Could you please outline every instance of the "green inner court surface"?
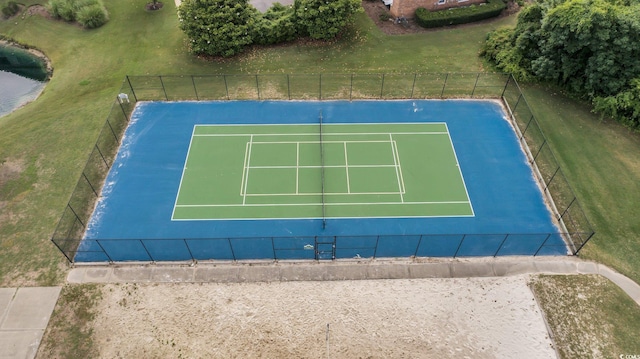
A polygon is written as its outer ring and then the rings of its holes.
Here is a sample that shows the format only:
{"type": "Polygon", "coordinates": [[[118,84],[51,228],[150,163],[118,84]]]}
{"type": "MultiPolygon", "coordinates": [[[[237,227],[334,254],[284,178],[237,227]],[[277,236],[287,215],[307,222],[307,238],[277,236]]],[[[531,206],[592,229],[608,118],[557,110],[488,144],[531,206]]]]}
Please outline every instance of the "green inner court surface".
{"type": "Polygon", "coordinates": [[[473,216],[473,210],[446,123],[383,123],[379,124],[293,124],[267,125],[195,125],[172,217],[173,220],[261,219],[329,218],[387,217],[452,217],[473,216]]]}

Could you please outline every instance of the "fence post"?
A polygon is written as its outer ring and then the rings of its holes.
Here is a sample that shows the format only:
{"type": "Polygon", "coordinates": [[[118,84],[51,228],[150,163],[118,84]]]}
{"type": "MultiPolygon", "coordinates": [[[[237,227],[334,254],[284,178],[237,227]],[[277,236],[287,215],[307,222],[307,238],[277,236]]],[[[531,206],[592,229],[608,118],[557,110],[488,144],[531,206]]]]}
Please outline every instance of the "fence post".
{"type": "Polygon", "coordinates": [[[475,97],[474,96],[475,90],[476,89],[480,74],[481,73],[478,73],[475,81],[473,89],[471,94],[471,98],[475,97]]]}
{"type": "Polygon", "coordinates": [[[523,96],[523,95],[524,94],[520,93],[515,105],[513,109],[512,108],[512,113],[514,114],[514,118],[515,120],[515,115],[516,109],[519,104],[520,101],[523,96]]]}
{"type": "Polygon", "coordinates": [[[379,243],[380,235],[378,235],[376,239],[376,242],[374,250],[373,257],[375,260],[377,253],[377,251],[379,243]]]}
{"type": "Polygon", "coordinates": [[[233,251],[233,246],[231,242],[231,238],[227,238],[230,248],[232,256],[234,261],[237,261],[234,250],[233,251]]]}
{"type": "Polygon", "coordinates": [[[553,180],[559,171],[560,169],[560,167],[558,166],[555,171],[554,173],[549,180],[545,185],[544,191],[548,191],[547,190],[550,184],[553,180]]]}
{"type": "Polygon", "coordinates": [[[322,100],[322,73],[320,73],[319,76],[319,100],[322,100]]]}
{"type": "Polygon", "coordinates": [[[424,235],[420,235],[418,243],[414,252],[414,257],[417,257],[417,254],[421,244],[421,241],[424,235]]]}
{"type": "Polygon", "coordinates": [[[380,99],[383,99],[383,92],[384,86],[385,74],[383,73],[382,75],[381,84],[380,99]]]}
{"type": "Polygon", "coordinates": [[[146,252],[149,258],[152,262],[155,262],[154,258],[153,258],[148,250],[144,244],[144,243],[142,239],[139,239],[139,241],[146,252]]]}
{"type": "Polygon", "coordinates": [[[168,102],[168,97],[166,91],[162,78],[162,76],[158,76],[162,86],[164,94],[165,94],[165,98],[168,102]]]}
{"type": "Polygon", "coordinates": [[[493,257],[495,258],[497,256],[503,245],[509,236],[509,234],[506,234],[504,239],[502,241],[500,245],[495,253],[493,257]]]}
{"type": "MultiPolygon", "coordinates": [[[[73,263],[73,260],[67,254],[53,238],[52,240],[51,240],[54,244],[59,250],[59,251],[63,253],[63,254],[67,259],[70,263],[73,263]]],[[[67,240],[69,240],[68,238],[67,240]]]]}
{"type": "Polygon", "coordinates": [[[568,210],[575,201],[576,199],[575,195],[574,197],[569,204],[565,209],[558,219],[562,219],[567,212],[568,210]]]}
{"type": "Polygon", "coordinates": [[[106,122],[108,125],[117,143],[119,141],[117,136],[115,132],[108,119],[107,118],[106,122]]]}
{"type": "Polygon", "coordinates": [[[448,72],[445,76],[445,78],[442,89],[440,98],[443,98],[444,93],[448,77],[449,73],[448,72]]]}
{"type": "Polygon", "coordinates": [[[457,248],[455,253],[454,254],[453,258],[456,258],[459,251],[466,236],[466,233],[461,239],[459,244],[457,248]]]}
{"type": "Polygon", "coordinates": [[[128,83],[134,98],[137,103],[138,100],[133,87],[130,81],[130,79],[128,75],[127,74],[126,79],[128,83]]]}
{"type": "Polygon", "coordinates": [[[97,142],[96,141],[95,147],[99,154],[105,164],[108,170],[109,166],[104,156],[100,150],[97,144],[97,142]]]}
{"type": "Polygon", "coordinates": [[[258,99],[259,100],[261,100],[260,92],[259,87],[259,83],[258,74],[255,75],[256,84],[258,99]]]}
{"type": "Polygon", "coordinates": [[[290,78],[288,73],[286,76],[287,80],[287,83],[288,97],[290,101],[291,99],[290,82],[290,78]]]}
{"type": "MultiPolygon", "coordinates": [[[[85,225],[73,208],[71,206],[69,202],[68,205],[68,206],[72,212],[75,216],[78,221],[80,222],[83,227],[87,227],[85,225]]],[[[69,236],[68,234],[67,237],[69,236]]]]}
{"type": "Polygon", "coordinates": [[[108,252],[107,252],[97,238],[95,241],[101,249],[105,255],[108,259],[110,263],[112,263],[114,262],[112,258],[109,256],[108,252]]]}
{"type": "Polygon", "coordinates": [[[592,231],[589,235],[586,240],[584,240],[582,244],[577,248],[573,254],[574,255],[578,255],[579,252],[595,233],[595,232],[592,231]]]}
{"type": "Polygon", "coordinates": [[[546,138],[544,138],[542,145],[541,145],[536,154],[533,158],[534,163],[536,159],[538,155],[539,155],[546,143],[546,138]]]}
{"type": "Polygon", "coordinates": [[[551,235],[551,233],[549,233],[543,242],[538,249],[534,254],[533,257],[537,256],[539,252],[543,247],[546,243],[550,237],[551,235]]]}
{"type": "Polygon", "coordinates": [[[194,89],[194,92],[196,96],[196,99],[199,100],[199,96],[197,90],[197,89],[195,82],[194,77],[192,74],[191,78],[194,89]]]}
{"type": "Polygon", "coordinates": [[[225,75],[227,74],[223,75],[223,79],[224,81],[226,94],[227,100],[230,100],[229,94],[227,81],[226,79],[227,75],[225,75]]]}
{"type": "Polygon", "coordinates": [[[96,197],[100,197],[99,196],[93,185],[91,183],[84,172],[83,170],[82,175],[85,179],[92,190],[96,196],[96,197]]]}
{"type": "MultiPolygon", "coordinates": [[[[520,141],[523,138],[531,123],[534,119],[534,116],[532,115],[524,130],[521,134],[520,141]]],[[[517,122],[515,118],[515,115],[513,115],[513,118],[514,122],[516,125],[517,127],[517,122]]]]}
{"type": "Polygon", "coordinates": [[[273,254],[274,261],[277,261],[277,258],[275,246],[274,237],[271,237],[271,241],[273,254]]]}
{"type": "Polygon", "coordinates": [[[187,239],[183,239],[183,240],[188,251],[191,257],[192,261],[194,261],[195,263],[196,260],[193,255],[192,251],[191,251],[189,246],[186,240],[187,239]]]}
{"type": "Polygon", "coordinates": [[[410,98],[414,99],[413,98],[415,86],[417,75],[417,73],[414,73],[414,75],[412,87],[410,98]]]}
{"type": "Polygon", "coordinates": [[[501,96],[500,96],[501,98],[505,96],[504,95],[511,79],[512,77],[512,76],[510,73],[509,76],[508,75],[507,80],[503,89],[501,96]]]}
{"type": "Polygon", "coordinates": [[[351,73],[350,80],[350,91],[349,100],[352,101],[352,97],[353,81],[353,73],[351,73]]]}

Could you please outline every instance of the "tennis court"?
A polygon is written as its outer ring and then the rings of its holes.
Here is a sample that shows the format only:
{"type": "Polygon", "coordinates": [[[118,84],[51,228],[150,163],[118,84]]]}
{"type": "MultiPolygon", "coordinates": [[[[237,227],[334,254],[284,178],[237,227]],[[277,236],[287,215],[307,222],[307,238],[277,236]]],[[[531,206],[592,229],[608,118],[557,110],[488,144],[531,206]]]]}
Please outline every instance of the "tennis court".
{"type": "Polygon", "coordinates": [[[196,125],[194,129],[172,219],[178,220],[331,218],[465,216],[474,215],[445,123],[386,124],[337,124],[323,125],[321,139],[319,125],[311,124],[287,125],[196,125]],[[425,153],[432,154],[423,159],[425,153]]]}
{"type": "Polygon", "coordinates": [[[75,261],[221,259],[309,259],[365,257],[566,254],[567,249],[554,218],[534,177],[530,166],[499,101],[438,100],[399,100],[395,101],[224,101],[202,102],[146,102],[138,104],[75,259],[75,261]]]}

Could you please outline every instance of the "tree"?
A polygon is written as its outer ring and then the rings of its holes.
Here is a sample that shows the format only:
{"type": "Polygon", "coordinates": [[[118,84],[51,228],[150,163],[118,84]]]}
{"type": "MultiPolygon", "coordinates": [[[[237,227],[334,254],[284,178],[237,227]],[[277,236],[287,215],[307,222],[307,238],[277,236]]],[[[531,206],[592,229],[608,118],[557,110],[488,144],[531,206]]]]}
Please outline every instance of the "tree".
{"type": "Polygon", "coordinates": [[[301,34],[309,36],[314,39],[328,40],[336,37],[344,27],[352,21],[354,15],[358,12],[362,11],[361,2],[357,0],[295,0],[294,6],[297,24],[301,34]]]}
{"type": "Polygon", "coordinates": [[[519,79],[537,79],[555,82],[577,95],[593,101],[596,110],[612,116],[631,127],[640,128],[640,107],[635,101],[640,100],[640,90],[637,85],[640,78],[640,5],[637,0],[544,0],[525,9],[520,15],[515,29],[500,30],[490,33],[481,53],[488,59],[496,63],[497,68],[513,73],[519,79]]]}
{"type": "Polygon", "coordinates": [[[181,28],[188,37],[191,50],[194,54],[203,55],[222,56],[229,57],[241,52],[247,46],[253,43],[254,28],[257,10],[253,6],[249,5],[248,0],[185,0],[178,9],[181,28]]]}
{"type": "Polygon", "coordinates": [[[603,0],[572,0],[559,5],[549,10],[543,20],[541,30],[541,38],[538,42],[539,46],[539,56],[531,62],[532,72],[540,78],[557,82],[573,92],[590,96],[613,95],[624,89],[630,79],[640,75],[640,24],[637,13],[632,13],[629,6],[616,6],[603,0]]]}

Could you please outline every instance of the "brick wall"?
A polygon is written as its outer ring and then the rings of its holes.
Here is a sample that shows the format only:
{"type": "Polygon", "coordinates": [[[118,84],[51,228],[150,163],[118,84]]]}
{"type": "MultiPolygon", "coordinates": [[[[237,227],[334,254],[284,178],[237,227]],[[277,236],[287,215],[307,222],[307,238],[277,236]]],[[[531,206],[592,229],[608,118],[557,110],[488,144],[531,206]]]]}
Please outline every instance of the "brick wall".
{"type": "Polygon", "coordinates": [[[428,10],[433,11],[442,10],[454,7],[465,6],[487,2],[484,0],[466,0],[462,1],[454,0],[442,0],[445,2],[439,5],[438,0],[394,0],[390,10],[392,16],[397,17],[402,16],[413,19],[416,8],[423,7],[428,10]]]}

